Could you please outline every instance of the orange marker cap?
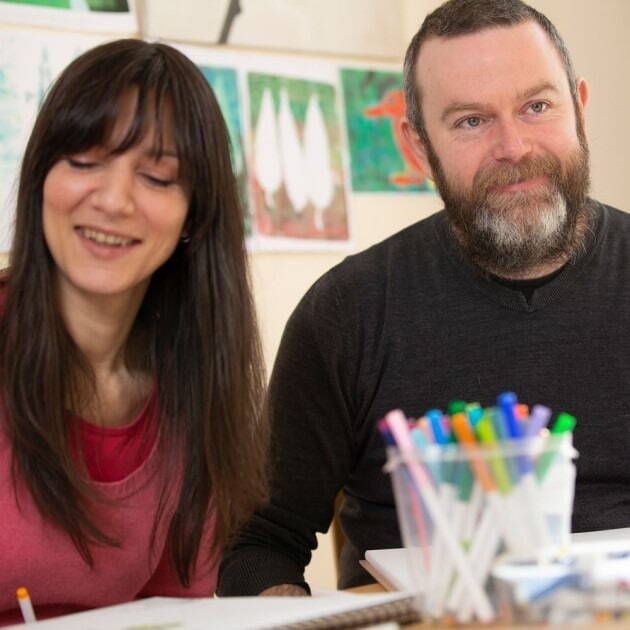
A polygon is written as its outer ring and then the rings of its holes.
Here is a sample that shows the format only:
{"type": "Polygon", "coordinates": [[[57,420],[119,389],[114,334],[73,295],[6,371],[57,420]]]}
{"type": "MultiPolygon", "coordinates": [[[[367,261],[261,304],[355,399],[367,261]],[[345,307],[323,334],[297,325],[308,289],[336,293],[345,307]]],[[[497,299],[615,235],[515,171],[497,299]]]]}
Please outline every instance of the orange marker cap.
{"type": "Polygon", "coordinates": [[[28,590],[24,587],[19,587],[16,592],[16,595],[18,599],[25,599],[29,597],[29,595],[28,590]]]}

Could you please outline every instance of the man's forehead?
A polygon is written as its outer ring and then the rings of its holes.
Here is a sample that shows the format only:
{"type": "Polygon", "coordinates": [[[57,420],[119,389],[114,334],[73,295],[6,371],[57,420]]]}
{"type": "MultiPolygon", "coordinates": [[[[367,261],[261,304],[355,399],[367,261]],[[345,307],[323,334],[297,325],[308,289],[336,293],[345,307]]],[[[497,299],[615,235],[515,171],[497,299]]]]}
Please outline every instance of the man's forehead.
{"type": "Polygon", "coordinates": [[[547,34],[536,22],[527,21],[516,25],[492,27],[473,33],[449,37],[430,37],[421,47],[417,63],[417,78],[422,88],[423,96],[432,89],[450,93],[459,89],[483,92],[485,86],[493,85],[502,80],[509,83],[516,91],[528,89],[527,82],[553,82],[555,76],[560,86],[566,79],[566,73],[559,53],[547,34]]]}

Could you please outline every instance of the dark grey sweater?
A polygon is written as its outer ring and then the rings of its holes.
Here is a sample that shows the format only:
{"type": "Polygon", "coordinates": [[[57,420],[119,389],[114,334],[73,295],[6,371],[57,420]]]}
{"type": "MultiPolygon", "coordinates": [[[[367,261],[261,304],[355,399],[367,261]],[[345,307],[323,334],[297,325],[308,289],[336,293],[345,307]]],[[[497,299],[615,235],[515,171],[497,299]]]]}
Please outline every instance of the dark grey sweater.
{"type": "Polygon", "coordinates": [[[389,478],[382,470],[385,449],[375,423],[394,407],[416,417],[432,407],[445,408],[452,398],[492,405],[498,392],[514,390],[522,402],[547,404],[556,412],[564,410],[578,417],[574,444],[580,453],[573,523],[574,531],[630,526],[630,215],[594,202],[594,224],[584,252],[526,300],[524,293],[489,279],[466,261],[452,237],[441,212],[342,262],[317,281],[302,300],[287,324],[269,388],[273,425],[272,461],[274,476],[271,505],[256,515],[222,564],[219,585],[220,595],[249,595],[278,583],[303,583],[303,570],[316,543],[315,532],[328,530],[335,496],[342,487],[346,496],[341,517],[347,539],[342,558],[340,588],[370,581],[358,564],[366,549],[401,546],[389,478]]]}

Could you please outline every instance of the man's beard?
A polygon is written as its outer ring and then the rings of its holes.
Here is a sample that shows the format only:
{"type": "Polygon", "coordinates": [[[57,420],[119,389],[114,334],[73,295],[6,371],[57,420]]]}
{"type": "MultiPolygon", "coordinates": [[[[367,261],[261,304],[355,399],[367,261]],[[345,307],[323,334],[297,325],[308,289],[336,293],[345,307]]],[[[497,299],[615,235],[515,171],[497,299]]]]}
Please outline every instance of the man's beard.
{"type": "Polygon", "coordinates": [[[448,180],[432,145],[427,141],[427,154],[438,189],[442,197],[453,229],[468,257],[481,268],[496,275],[508,277],[521,277],[554,264],[561,265],[577,253],[583,243],[589,216],[587,197],[589,186],[588,148],[582,124],[578,116],[577,130],[579,144],[563,164],[558,157],[549,153],[525,159],[517,164],[506,163],[480,169],[475,175],[471,190],[465,191],[448,180]],[[542,177],[545,183],[528,190],[509,192],[500,192],[501,187],[542,177]]]}

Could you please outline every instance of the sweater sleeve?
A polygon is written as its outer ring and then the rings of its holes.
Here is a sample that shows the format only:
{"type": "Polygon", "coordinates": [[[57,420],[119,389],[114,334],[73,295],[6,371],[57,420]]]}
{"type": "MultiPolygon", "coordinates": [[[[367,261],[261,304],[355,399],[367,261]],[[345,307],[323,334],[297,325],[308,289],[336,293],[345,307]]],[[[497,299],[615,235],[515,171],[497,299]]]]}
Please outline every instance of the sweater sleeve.
{"type": "Polygon", "coordinates": [[[316,545],[316,532],[326,532],[332,519],[335,497],[347,479],[353,456],[352,408],[351,403],[352,361],[348,361],[348,335],[345,331],[349,317],[330,271],[315,284],[302,300],[287,323],[270,381],[269,400],[272,425],[271,454],[272,486],[270,502],[252,518],[230,550],[225,554],[219,573],[218,595],[254,595],[271,586],[287,583],[308,588],[304,581],[304,570],[316,545]]]}

